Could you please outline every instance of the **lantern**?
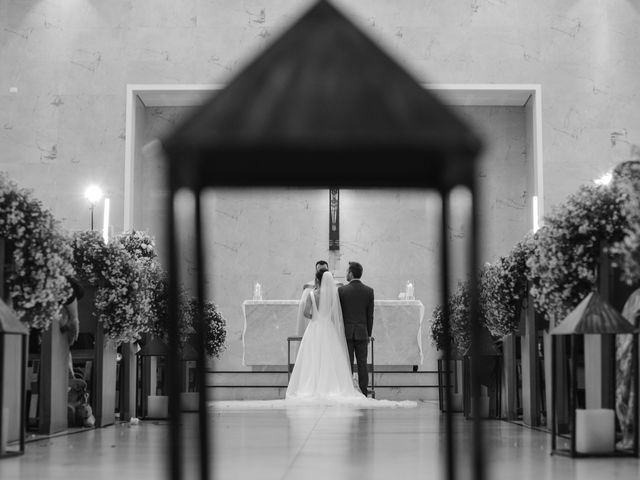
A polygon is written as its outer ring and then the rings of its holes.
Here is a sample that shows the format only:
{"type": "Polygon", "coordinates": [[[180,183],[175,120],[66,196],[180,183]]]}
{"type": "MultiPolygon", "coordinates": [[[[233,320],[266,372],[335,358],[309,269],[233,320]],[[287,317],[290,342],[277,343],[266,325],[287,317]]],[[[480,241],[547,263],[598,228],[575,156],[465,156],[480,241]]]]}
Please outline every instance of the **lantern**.
{"type": "Polygon", "coordinates": [[[19,320],[13,311],[4,301],[0,300],[0,457],[23,455],[25,448],[25,418],[27,350],[28,330],[19,320]],[[7,444],[15,437],[19,438],[17,448],[8,448],[7,444]]]}
{"type": "MultiPolygon", "coordinates": [[[[203,321],[205,271],[201,195],[205,189],[213,187],[282,187],[337,188],[405,188],[435,190],[441,194],[443,215],[440,226],[442,242],[440,287],[445,306],[450,282],[449,248],[449,194],[455,187],[466,187],[472,195],[469,270],[474,279],[477,262],[477,213],[475,159],[482,145],[474,132],[329,2],[320,0],[316,3],[221,90],[161,142],[168,164],[169,196],[167,206],[170,286],[169,361],[171,434],[168,441],[171,478],[181,479],[180,393],[177,295],[180,278],[175,202],[177,193],[184,190],[192,192],[194,199],[194,248],[197,267],[194,271],[198,309],[197,321],[203,321]],[[302,168],[326,161],[335,168],[302,168]]],[[[199,424],[200,479],[208,479],[210,466],[207,410],[204,395],[200,395],[199,424]]],[[[451,412],[447,411],[447,469],[451,472],[455,468],[451,412]]],[[[205,385],[205,337],[200,336],[198,346],[198,377],[201,393],[205,385]]],[[[472,324],[477,325],[477,290],[472,291],[472,324]]],[[[473,456],[482,463],[482,441],[476,441],[473,456]]],[[[473,424],[479,440],[480,421],[473,424]]]]}
{"type": "MultiPolygon", "coordinates": [[[[636,399],[633,409],[633,419],[635,431],[632,449],[620,449],[616,448],[615,421],[615,413],[613,409],[600,408],[596,409],[580,408],[578,396],[578,361],[577,350],[578,336],[589,334],[605,335],[633,334],[632,356],[633,386],[635,398],[638,399],[638,333],[634,326],[609,304],[601,298],[597,292],[592,292],[586,296],[576,308],[559,324],[550,331],[552,337],[551,354],[552,381],[551,385],[552,397],[551,414],[552,454],[559,454],[573,457],[596,456],[638,456],[638,407],[636,399]],[[558,338],[563,335],[570,335],[568,389],[560,388],[558,358],[558,338]],[[568,425],[561,430],[558,420],[560,409],[568,409],[568,425]],[[558,438],[564,444],[559,446],[558,438]],[[567,391],[566,396],[560,392],[567,391]]],[[[585,378],[587,385],[590,378],[585,378]]]]}

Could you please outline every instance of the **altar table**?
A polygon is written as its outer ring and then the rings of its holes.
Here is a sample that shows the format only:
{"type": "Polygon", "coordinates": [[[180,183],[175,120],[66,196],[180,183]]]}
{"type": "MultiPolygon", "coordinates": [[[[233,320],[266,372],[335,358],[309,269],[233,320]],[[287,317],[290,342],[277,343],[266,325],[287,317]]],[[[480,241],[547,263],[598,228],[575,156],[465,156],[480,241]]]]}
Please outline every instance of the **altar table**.
{"type": "MultiPolygon", "coordinates": [[[[297,335],[297,318],[299,306],[299,300],[271,300],[261,301],[247,300],[242,303],[244,317],[243,344],[243,366],[287,365],[287,337],[297,335]]],[[[421,342],[424,307],[420,301],[394,300],[375,300],[373,334],[375,338],[375,365],[419,365],[424,361],[421,342]]]]}

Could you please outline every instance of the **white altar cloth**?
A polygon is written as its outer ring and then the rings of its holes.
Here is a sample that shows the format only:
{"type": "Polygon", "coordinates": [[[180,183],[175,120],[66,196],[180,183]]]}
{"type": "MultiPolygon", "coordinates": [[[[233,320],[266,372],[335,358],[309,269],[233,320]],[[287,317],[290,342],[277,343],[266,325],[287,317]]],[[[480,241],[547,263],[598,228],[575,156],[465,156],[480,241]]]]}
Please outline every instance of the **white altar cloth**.
{"type": "MultiPolygon", "coordinates": [[[[244,317],[243,344],[243,366],[272,365],[287,365],[287,337],[297,335],[297,316],[300,300],[271,300],[261,301],[247,300],[242,303],[244,317]]],[[[421,337],[424,307],[419,300],[375,300],[374,315],[373,336],[375,340],[374,360],[376,365],[422,365],[423,357],[421,337]]],[[[295,354],[294,347],[291,354],[295,354]]]]}

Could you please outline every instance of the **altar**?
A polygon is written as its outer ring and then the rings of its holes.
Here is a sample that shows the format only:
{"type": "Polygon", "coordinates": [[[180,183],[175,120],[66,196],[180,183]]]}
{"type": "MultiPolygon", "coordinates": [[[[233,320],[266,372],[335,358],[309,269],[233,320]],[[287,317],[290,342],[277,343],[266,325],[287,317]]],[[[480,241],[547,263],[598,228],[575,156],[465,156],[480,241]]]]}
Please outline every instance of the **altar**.
{"type": "MultiPolygon", "coordinates": [[[[263,301],[245,300],[242,305],[244,317],[243,344],[243,366],[254,366],[287,365],[287,337],[298,335],[297,320],[299,300],[269,300],[263,301]]],[[[376,300],[374,307],[373,337],[375,338],[375,365],[419,365],[423,362],[422,342],[421,342],[424,307],[419,300],[376,300]]]]}

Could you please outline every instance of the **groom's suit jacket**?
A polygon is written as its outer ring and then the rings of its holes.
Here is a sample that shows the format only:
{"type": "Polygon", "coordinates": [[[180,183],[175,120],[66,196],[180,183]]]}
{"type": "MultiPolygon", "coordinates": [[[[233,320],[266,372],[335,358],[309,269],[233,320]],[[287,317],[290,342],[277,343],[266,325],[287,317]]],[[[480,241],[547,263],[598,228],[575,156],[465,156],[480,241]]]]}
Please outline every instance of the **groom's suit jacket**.
{"type": "Polygon", "coordinates": [[[338,290],[342,311],[345,330],[345,335],[347,339],[361,340],[365,341],[372,335],[374,303],[374,289],[363,284],[360,280],[355,279],[345,285],[340,287],[338,290]]]}

